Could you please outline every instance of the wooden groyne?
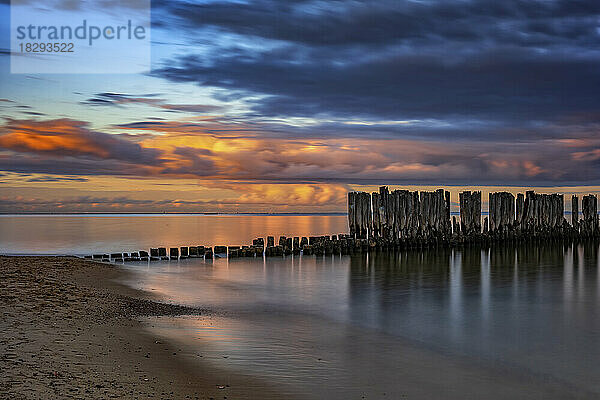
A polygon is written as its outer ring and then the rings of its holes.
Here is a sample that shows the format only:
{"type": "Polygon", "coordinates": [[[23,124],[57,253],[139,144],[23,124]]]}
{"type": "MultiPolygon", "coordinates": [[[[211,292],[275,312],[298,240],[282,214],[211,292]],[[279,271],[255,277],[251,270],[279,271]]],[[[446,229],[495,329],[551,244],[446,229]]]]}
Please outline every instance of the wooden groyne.
{"type": "Polygon", "coordinates": [[[459,194],[460,223],[454,216],[450,219],[450,193],[442,188],[432,192],[400,190],[389,191],[388,187],[382,186],[377,193],[353,192],[348,193],[348,222],[351,238],[360,241],[368,241],[368,247],[450,245],[462,243],[549,238],[587,238],[600,236],[597,200],[596,195],[587,195],[582,198],[582,219],[579,214],[579,196],[572,196],[571,201],[572,214],[569,222],[565,217],[564,208],[564,196],[560,194],[541,194],[529,191],[515,195],[508,192],[495,192],[489,194],[488,205],[488,215],[482,219],[482,197],[480,191],[466,191],[459,194]]]}
{"type": "Polygon", "coordinates": [[[176,260],[191,258],[202,258],[209,260],[220,257],[236,258],[241,257],[267,257],[293,255],[317,255],[348,254],[378,249],[394,249],[485,244],[508,241],[517,243],[532,240],[574,240],[600,237],[600,226],[597,197],[591,194],[582,197],[580,216],[579,198],[575,194],[571,199],[571,215],[569,221],[564,215],[564,196],[560,194],[541,194],[529,191],[515,195],[508,192],[489,193],[488,202],[488,215],[482,218],[482,195],[480,191],[466,191],[459,193],[459,219],[451,214],[450,193],[442,189],[427,191],[389,190],[387,186],[381,186],[378,192],[348,192],[348,221],[349,233],[321,236],[299,237],[280,236],[276,243],[274,235],[254,239],[251,244],[239,246],[204,246],[158,247],[126,253],[93,254],[84,258],[112,262],[176,260]]]}
{"type": "Polygon", "coordinates": [[[292,237],[280,236],[276,246],[274,236],[267,236],[265,245],[265,238],[257,238],[253,240],[252,244],[240,246],[217,246],[211,247],[199,246],[163,247],[151,248],[147,251],[143,250],[126,253],[101,253],[84,256],[84,258],[106,262],[134,262],[139,261],[148,262],[157,261],[180,260],[190,258],[202,258],[209,261],[215,258],[266,257],[296,255],[318,255],[349,254],[354,251],[355,240],[347,234],[303,237],[292,237]]]}

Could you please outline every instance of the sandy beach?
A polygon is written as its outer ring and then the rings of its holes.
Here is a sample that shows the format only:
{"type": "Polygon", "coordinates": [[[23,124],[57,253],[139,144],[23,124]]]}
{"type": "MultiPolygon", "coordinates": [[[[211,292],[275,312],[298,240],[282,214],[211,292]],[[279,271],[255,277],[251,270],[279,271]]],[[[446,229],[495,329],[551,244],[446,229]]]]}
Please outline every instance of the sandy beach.
{"type": "Polygon", "coordinates": [[[153,398],[202,399],[280,398],[274,390],[253,379],[219,371],[198,361],[192,362],[178,353],[179,349],[148,333],[136,318],[145,316],[203,314],[208,311],[160,303],[152,300],[149,294],[133,290],[116,282],[126,272],[110,265],[89,262],[73,258],[43,257],[0,257],[0,303],[2,307],[0,326],[0,398],[9,399],[120,398],[138,399],[153,398]]]}

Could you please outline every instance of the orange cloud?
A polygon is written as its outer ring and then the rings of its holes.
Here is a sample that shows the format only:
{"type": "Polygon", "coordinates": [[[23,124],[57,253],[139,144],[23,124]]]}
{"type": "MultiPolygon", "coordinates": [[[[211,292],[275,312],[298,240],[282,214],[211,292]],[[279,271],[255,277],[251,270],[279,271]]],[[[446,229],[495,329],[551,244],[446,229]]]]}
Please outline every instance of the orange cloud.
{"type": "Polygon", "coordinates": [[[8,132],[0,136],[0,147],[6,149],[24,152],[55,152],[67,154],[84,154],[93,155],[104,158],[109,155],[108,151],[96,140],[91,135],[87,134],[85,128],[87,123],[66,119],[59,119],[47,121],[15,120],[9,121],[5,128],[8,132]]]}
{"type": "MultiPolygon", "coordinates": [[[[571,178],[582,179],[578,163],[588,163],[596,160],[595,149],[579,148],[573,154],[565,150],[565,143],[559,140],[542,142],[533,155],[530,143],[488,143],[484,141],[455,142],[436,139],[422,140],[389,137],[373,140],[367,137],[345,137],[341,134],[324,135],[307,130],[283,131],[280,125],[229,121],[222,122],[214,117],[180,121],[146,121],[116,126],[126,133],[113,135],[91,130],[85,122],[65,119],[44,121],[10,120],[2,127],[6,133],[0,135],[0,148],[11,151],[12,155],[0,155],[0,170],[76,176],[87,175],[132,176],[167,178],[194,178],[221,184],[225,182],[258,185],[290,184],[309,185],[319,184],[412,183],[419,184],[457,182],[496,184],[500,183],[563,180],[571,178]]],[[[260,189],[257,185],[254,191],[246,187],[247,195],[238,200],[251,202],[261,196],[283,196],[291,201],[302,201],[305,197],[318,201],[333,195],[308,186],[301,190],[260,189]]]]}

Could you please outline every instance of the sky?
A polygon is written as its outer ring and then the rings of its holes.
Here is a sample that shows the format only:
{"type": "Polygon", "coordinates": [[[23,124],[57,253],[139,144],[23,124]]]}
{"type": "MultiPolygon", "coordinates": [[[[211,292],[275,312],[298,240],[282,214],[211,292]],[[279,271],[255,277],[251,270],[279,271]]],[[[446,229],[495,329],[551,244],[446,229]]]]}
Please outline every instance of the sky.
{"type": "MultiPolygon", "coordinates": [[[[596,193],[600,184],[600,1],[445,0],[441,1],[361,0],[152,1],[151,68],[145,72],[124,74],[12,74],[10,68],[10,1],[0,0],[0,212],[344,212],[348,190],[376,190],[378,185],[416,189],[451,188],[454,204],[459,190],[481,188],[486,193],[493,190],[596,193]]],[[[76,0],[49,0],[42,3],[56,11],[75,6],[76,0]]],[[[104,7],[126,7],[126,1],[97,0],[104,7]]]]}

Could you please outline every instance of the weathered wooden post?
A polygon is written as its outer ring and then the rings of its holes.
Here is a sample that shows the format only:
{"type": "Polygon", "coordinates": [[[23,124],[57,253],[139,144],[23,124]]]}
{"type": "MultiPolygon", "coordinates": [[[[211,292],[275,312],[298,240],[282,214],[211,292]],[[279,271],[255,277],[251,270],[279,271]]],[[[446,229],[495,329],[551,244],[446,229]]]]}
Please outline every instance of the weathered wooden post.
{"type": "Polygon", "coordinates": [[[366,238],[373,237],[373,223],[372,204],[371,197],[370,193],[364,192],[363,196],[365,203],[364,211],[365,215],[363,218],[366,222],[365,231],[363,236],[366,238]]]}
{"type": "Polygon", "coordinates": [[[374,192],[371,194],[373,218],[372,225],[373,231],[370,237],[377,238],[381,237],[381,233],[380,228],[381,230],[380,207],[380,195],[378,192],[374,192]]]}
{"type": "Polygon", "coordinates": [[[515,198],[513,194],[508,192],[504,192],[504,201],[503,206],[504,210],[504,223],[508,228],[512,230],[514,226],[515,220],[515,198]]]}
{"type": "Polygon", "coordinates": [[[429,208],[430,204],[429,200],[429,193],[422,191],[420,194],[420,203],[419,220],[419,224],[422,229],[424,234],[426,234],[429,227],[429,208]]]}
{"type": "MultiPolygon", "coordinates": [[[[470,234],[470,225],[472,218],[470,214],[471,210],[471,203],[470,205],[471,197],[471,191],[459,192],[459,207],[461,231],[466,235],[470,234]]],[[[452,222],[456,223],[455,218],[452,222]]]]}
{"type": "Polygon", "coordinates": [[[576,195],[572,195],[571,208],[571,224],[575,231],[579,231],[579,205],[578,196],[576,195]]]}
{"type": "Polygon", "coordinates": [[[583,222],[585,226],[585,234],[589,236],[589,235],[593,235],[597,232],[598,228],[597,199],[595,195],[589,195],[583,196],[582,201],[583,222]]]}
{"type": "Polygon", "coordinates": [[[453,233],[455,236],[460,234],[460,227],[456,219],[456,216],[452,216],[452,229],[453,233]]]}
{"type": "Polygon", "coordinates": [[[474,228],[473,229],[475,234],[481,234],[482,228],[481,224],[482,224],[481,220],[482,206],[482,195],[481,191],[476,191],[471,193],[471,217],[474,228]]]}
{"type": "Polygon", "coordinates": [[[419,215],[421,207],[420,202],[419,191],[415,191],[413,192],[409,192],[408,198],[408,206],[407,213],[410,217],[409,218],[410,223],[408,229],[409,232],[408,237],[411,238],[416,238],[419,233],[420,229],[420,215],[419,215]]]}
{"type": "Polygon", "coordinates": [[[159,256],[161,260],[169,260],[169,258],[167,255],[167,249],[164,247],[159,247],[158,250],[159,256]]]}
{"type": "Polygon", "coordinates": [[[474,192],[466,191],[459,194],[460,213],[461,225],[461,230],[464,235],[469,236],[481,233],[481,191],[474,192]]]}
{"type": "Polygon", "coordinates": [[[496,218],[496,193],[490,193],[492,192],[489,193],[488,204],[489,229],[490,232],[494,232],[496,228],[496,222],[495,224],[496,218]]]}
{"type": "Polygon", "coordinates": [[[388,238],[388,229],[389,231],[388,220],[389,220],[388,211],[389,192],[387,186],[381,186],[379,189],[379,207],[380,229],[382,238],[388,238]]]}
{"type": "Polygon", "coordinates": [[[446,224],[445,234],[450,237],[452,231],[451,220],[450,215],[451,217],[451,208],[450,193],[449,191],[445,191],[445,226],[446,224]]]}
{"type": "Polygon", "coordinates": [[[516,217],[515,224],[518,229],[521,229],[523,224],[525,207],[525,199],[523,194],[518,192],[516,202],[516,217]]]}
{"type": "Polygon", "coordinates": [[[362,238],[362,233],[363,219],[362,221],[363,215],[363,211],[362,209],[363,205],[361,193],[357,192],[355,195],[355,208],[354,212],[355,222],[356,238],[362,238]]]}
{"type": "Polygon", "coordinates": [[[355,206],[356,192],[349,192],[348,195],[348,216],[349,232],[352,238],[356,236],[356,211],[355,206]]]}
{"type": "Polygon", "coordinates": [[[303,248],[304,248],[304,246],[309,244],[308,239],[307,237],[302,237],[300,241],[300,247],[303,248]]]}
{"type": "Polygon", "coordinates": [[[214,254],[227,254],[227,246],[221,245],[217,246],[214,246],[213,250],[214,254]]]}
{"type": "Polygon", "coordinates": [[[239,246],[227,246],[227,254],[228,258],[239,258],[240,248],[239,246]]]}
{"type": "Polygon", "coordinates": [[[184,259],[187,258],[188,258],[188,247],[180,247],[180,258],[184,259]]]}

